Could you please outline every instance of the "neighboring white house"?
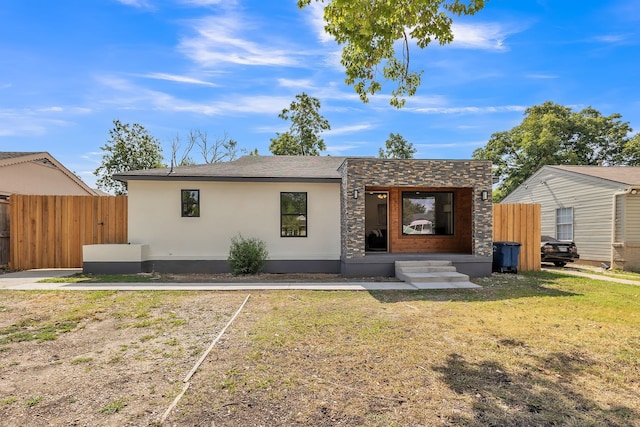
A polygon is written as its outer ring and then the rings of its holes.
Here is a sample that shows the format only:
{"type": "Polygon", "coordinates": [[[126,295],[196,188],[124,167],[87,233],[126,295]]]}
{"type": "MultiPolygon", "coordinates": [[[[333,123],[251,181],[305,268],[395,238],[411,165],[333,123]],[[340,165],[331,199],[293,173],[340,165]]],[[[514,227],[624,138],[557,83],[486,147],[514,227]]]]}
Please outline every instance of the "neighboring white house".
{"type": "Polygon", "coordinates": [[[551,236],[561,240],[572,240],[576,243],[581,260],[610,263],[613,268],[640,271],[640,167],[566,166],[544,166],[506,197],[501,203],[541,203],[541,234],[551,236]]]}
{"type": "Polygon", "coordinates": [[[346,276],[393,275],[395,259],[450,259],[459,271],[475,276],[491,274],[492,246],[491,201],[485,196],[491,188],[491,163],[486,161],[436,160],[402,160],[324,156],[245,156],[235,161],[166,169],[153,169],[115,174],[114,178],[128,183],[128,233],[130,245],[85,247],[83,267],[88,272],[132,272],[137,271],[182,272],[229,272],[227,260],[231,239],[238,234],[263,240],[269,252],[266,272],[320,272],[341,273],[346,276]],[[425,215],[432,226],[429,233],[406,232],[406,226],[425,215]]]}
{"type": "Polygon", "coordinates": [[[92,189],[59,162],[50,154],[46,152],[0,152],[0,197],[7,197],[13,194],[62,195],[98,195],[96,191],[92,189]]]}

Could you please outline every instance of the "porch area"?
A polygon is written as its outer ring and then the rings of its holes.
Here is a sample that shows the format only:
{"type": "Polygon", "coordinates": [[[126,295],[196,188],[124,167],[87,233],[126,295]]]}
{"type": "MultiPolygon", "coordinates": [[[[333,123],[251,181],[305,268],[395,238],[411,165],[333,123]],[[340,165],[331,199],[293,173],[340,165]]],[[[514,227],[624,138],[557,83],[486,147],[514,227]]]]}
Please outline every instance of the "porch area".
{"type": "Polygon", "coordinates": [[[490,276],[492,271],[492,256],[483,256],[470,254],[448,253],[368,253],[363,257],[347,259],[341,259],[341,274],[346,277],[358,277],[381,276],[391,277],[395,275],[395,261],[451,261],[457,272],[473,277],[481,277],[490,276]]]}

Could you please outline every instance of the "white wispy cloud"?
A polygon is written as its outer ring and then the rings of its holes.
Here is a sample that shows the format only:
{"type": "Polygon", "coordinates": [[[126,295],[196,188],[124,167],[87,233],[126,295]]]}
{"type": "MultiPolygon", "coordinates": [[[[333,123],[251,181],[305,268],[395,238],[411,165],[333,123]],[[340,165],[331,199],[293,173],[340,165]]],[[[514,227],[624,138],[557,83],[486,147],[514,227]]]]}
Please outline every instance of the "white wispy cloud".
{"type": "Polygon", "coordinates": [[[608,35],[603,35],[594,37],[593,39],[595,42],[606,43],[618,43],[623,42],[627,40],[627,37],[624,36],[619,34],[606,34],[608,35]]]}
{"type": "Polygon", "coordinates": [[[517,31],[508,29],[502,25],[497,23],[477,23],[471,24],[458,22],[452,24],[452,28],[454,35],[454,39],[450,46],[454,47],[472,49],[503,51],[508,50],[504,42],[507,37],[517,31]]]}
{"type": "Polygon", "coordinates": [[[345,143],[341,144],[326,144],[328,154],[337,155],[341,155],[350,151],[355,150],[361,149],[363,145],[367,145],[364,143],[345,143]]]}
{"type": "Polygon", "coordinates": [[[530,73],[525,75],[525,78],[532,79],[555,79],[559,78],[559,76],[550,74],[538,73],[530,73]]]}
{"type": "Polygon", "coordinates": [[[323,134],[333,136],[355,133],[370,129],[374,127],[371,123],[359,123],[361,124],[347,125],[349,126],[336,127],[329,130],[323,134]]]}
{"type": "Polygon", "coordinates": [[[172,74],[162,73],[149,73],[147,74],[141,74],[140,77],[152,79],[162,80],[175,82],[179,83],[183,83],[216,87],[220,85],[202,80],[186,76],[172,74]]]}
{"type": "Polygon", "coordinates": [[[311,25],[311,27],[320,42],[325,43],[333,41],[333,37],[325,31],[324,10],[323,3],[319,2],[312,2],[304,8],[308,21],[311,25]]]}
{"type": "Polygon", "coordinates": [[[62,112],[63,110],[63,108],[59,106],[53,106],[49,107],[40,108],[36,111],[43,112],[62,112]]]}
{"type": "Polygon", "coordinates": [[[73,124],[69,121],[60,119],[52,118],[40,111],[29,109],[17,110],[19,109],[5,109],[0,111],[0,137],[11,136],[38,136],[45,135],[50,128],[55,127],[65,127],[73,124]]]}
{"type": "Polygon", "coordinates": [[[204,67],[212,67],[227,63],[254,66],[292,66],[299,63],[289,46],[276,46],[272,43],[259,43],[245,37],[246,33],[252,33],[250,24],[247,19],[241,19],[230,12],[222,16],[211,16],[198,20],[192,21],[193,29],[196,34],[182,39],[178,48],[191,60],[204,67]]]}
{"type": "Polygon", "coordinates": [[[48,107],[42,107],[31,110],[36,113],[66,113],[74,115],[85,114],[90,113],[94,110],[85,107],[67,106],[66,107],[60,106],[50,106],[48,107]]]}
{"type": "MultiPolygon", "coordinates": [[[[183,111],[194,111],[196,108],[189,108],[189,102],[180,100],[169,94],[159,91],[150,89],[136,85],[131,81],[120,77],[110,76],[99,76],[96,79],[106,90],[99,102],[113,108],[121,110],[145,110],[168,111],[176,112],[183,111]]],[[[211,110],[207,110],[202,114],[212,114],[211,110]]]]}
{"type": "Polygon", "coordinates": [[[214,100],[197,102],[179,98],[164,92],[141,87],[128,80],[119,77],[109,76],[101,76],[96,80],[109,89],[109,97],[102,100],[103,103],[113,105],[122,109],[152,109],[160,111],[203,114],[209,116],[220,116],[251,113],[276,115],[292,102],[289,96],[274,96],[242,95],[230,97],[234,101],[222,101],[214,100]]]}
{"type": "Polygon", "coordinates": [[[316,89],[316,87],[310,79],[296,79],[278,78],[277,81],[279,86],[287,88],[294,88],[310,90],[312,89],[316,89]]]}
{"type": "MultiPolygon", "coordinates": [[[[407,106],[416,107],[416,108],[430,106],[428,107],[439,106],[445,106],[449,104],[448,98],[442,95],[437,95],[415,95],[407,99],[407,106]]],[[[384,102],[388,102],[387,98],[384,102]]]]}
{"type": "Polygon", "coordinates": [[[342,58],[342,50],[337,44],[336,47],[325,53],[324,59],[323,61],[323,65],[330,69],[339,71],[344,72],[345,69],[341,62],[342,58]]]}
{"type": "Polygon", "coordinates": [[[528,106],[512,105],[507,105],[505,106],[484,106],[480,107],[474,106],[450,107],[419,107],[415,108],[409,107],[405,107],[406,111],[410,112],[428,114],[483,114],[492,113],[515,112],[520,112],[525,110],[528,106]]]}
{"type": "Polygon", "coordinates": [[[124,5],[141,9],[153,9],[153,6],[149,1],[145,0],[115,0],[119,3],[124,5]]]}
{"type": "Polygon", "coordinates": [[[244,113],[261,114],[276,115],[281,112],[283,108],[287,107],[291,103],[291,98],[287,96],[241,96],[234,99],[233,102],[213,102],[212,106],[219,108],[222,113],[229,114],[244,113]]]}
{"type": "Polygon", "coordinates": [[[456,148],[468,146],[469,147],[477,147],[485,145],[487,141],[465,141],[463,142],[441,143],[421,143],[415,144],[416,148],[421,150],[426,149],[432,149],[437,148],[441,149],[446,148],[456,148]]]}
{"type": "Polygon", "coordinates": [[[312,2],[302,10],[305,15],[306,20],[309,24],[312,31],[315,35],[317,39],[322,45],[324,58],[322,62],[325,67],[335,70],[344,71],[341,61],[342,50],[339,45],[335,42],[332,36],[325,31],[324,10],[323,2],[312,2]]]}
{"type": "Polygon", "coordinates": [[[228,4],[231,3],[235,4],[236,2],[232,0],[180,0],[180,3],[188,6],[201,7],[206,7],[210,6],[217,5],[224,3],[228,4]]]}
{"type": "Polygon", "coordinates": [[[105,152],[99,151],[91,151],[81,154],[80,156],[82,159],[89,160],[95,163],[99,163],[104,153],[105,152]]]}

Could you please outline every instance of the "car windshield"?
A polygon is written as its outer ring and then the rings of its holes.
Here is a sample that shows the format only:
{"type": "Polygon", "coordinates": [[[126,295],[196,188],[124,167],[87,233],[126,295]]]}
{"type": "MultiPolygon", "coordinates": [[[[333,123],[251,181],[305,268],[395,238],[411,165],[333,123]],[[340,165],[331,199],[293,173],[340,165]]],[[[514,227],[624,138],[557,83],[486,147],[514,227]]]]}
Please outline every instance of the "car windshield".
{"type": "Polygon", "coordinates": [[[541,241],[550,242],[560,242],[560,241],[552,237],[548,236],[541,236],[541,241]]]}

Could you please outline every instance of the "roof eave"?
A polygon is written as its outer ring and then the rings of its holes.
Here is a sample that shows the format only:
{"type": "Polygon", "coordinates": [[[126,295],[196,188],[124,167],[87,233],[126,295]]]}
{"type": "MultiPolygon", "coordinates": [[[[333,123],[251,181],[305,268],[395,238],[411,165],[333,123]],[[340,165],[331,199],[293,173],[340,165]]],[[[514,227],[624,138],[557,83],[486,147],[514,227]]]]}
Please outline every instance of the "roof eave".
{"type": "Polygon", "coordinates": [[[154,175],[147,175],[143,176],[137,175],[114,175],[113,179],[123,182],[134,181],[187,181],[192,182],[196,181],[207,182],[267,182],[324,183],[337,183],[341,182],[341,177],[245,177],[223,176],[182,176],[173,174],[164,176],[154,175]]]}

